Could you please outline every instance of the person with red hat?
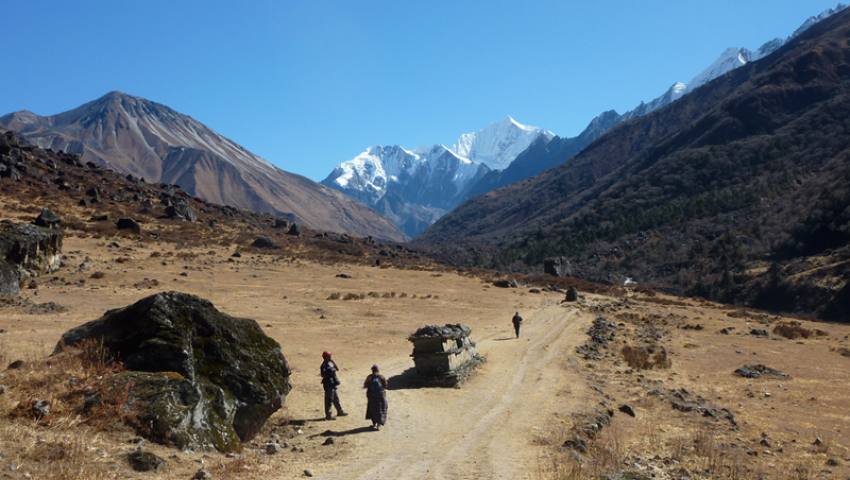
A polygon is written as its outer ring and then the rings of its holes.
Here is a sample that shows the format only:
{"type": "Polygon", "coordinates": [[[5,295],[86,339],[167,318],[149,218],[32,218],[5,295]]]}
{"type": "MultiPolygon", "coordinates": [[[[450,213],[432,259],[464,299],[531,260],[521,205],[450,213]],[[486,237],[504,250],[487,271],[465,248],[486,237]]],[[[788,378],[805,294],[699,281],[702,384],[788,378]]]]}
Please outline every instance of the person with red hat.
{"type": "Polygon", "coordinates": [[[325,416],[326,420],[334,420],[331,411],[331,406],[335,407],[338,416],[346,416],[347,414],[343,409],[340,402],[337,390],[341,383],[337,375],[338,367],[332,359],[332,353],[328,351],[322,352],[323,361],[320,368],[321,381],[324,391],[324,398],[325,416]]]}

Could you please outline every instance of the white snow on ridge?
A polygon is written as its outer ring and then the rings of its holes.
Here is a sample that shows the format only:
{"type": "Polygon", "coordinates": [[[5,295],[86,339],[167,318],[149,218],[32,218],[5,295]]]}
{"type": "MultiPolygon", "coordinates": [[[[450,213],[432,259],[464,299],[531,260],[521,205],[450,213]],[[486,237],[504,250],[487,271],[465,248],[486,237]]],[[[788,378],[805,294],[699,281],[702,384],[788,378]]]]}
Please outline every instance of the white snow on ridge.
{"type": "Polygon", "coordinates": [[[542,136],[546,138],[551,138],[555,135],[550,131],[536,127],[524,125],[509,116],[504,119],[488,126],[478,132],[466,133],[460,136],[452,148],[456,153],[473,161],[482,163],[495,170],[500,170],[505,168],[536,139],[542,136]]]}

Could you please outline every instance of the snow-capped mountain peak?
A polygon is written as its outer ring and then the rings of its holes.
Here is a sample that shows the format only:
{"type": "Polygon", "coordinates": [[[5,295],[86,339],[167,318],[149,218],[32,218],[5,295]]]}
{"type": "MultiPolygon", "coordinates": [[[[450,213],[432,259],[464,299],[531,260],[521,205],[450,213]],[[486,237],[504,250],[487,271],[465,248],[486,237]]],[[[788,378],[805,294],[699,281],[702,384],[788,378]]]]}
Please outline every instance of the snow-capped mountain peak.
{"type": "Polygon", "coordinates": [[[555,134],[541,128],[522,124],[509,115],[503,119],[486,127],[479,131],[462,134],[455,143],[452,148],[458,155],[486,165],[490,168],[498,170],[506,168],[512,161],[534,141],[541,136],[552,138],[555,134]]]}

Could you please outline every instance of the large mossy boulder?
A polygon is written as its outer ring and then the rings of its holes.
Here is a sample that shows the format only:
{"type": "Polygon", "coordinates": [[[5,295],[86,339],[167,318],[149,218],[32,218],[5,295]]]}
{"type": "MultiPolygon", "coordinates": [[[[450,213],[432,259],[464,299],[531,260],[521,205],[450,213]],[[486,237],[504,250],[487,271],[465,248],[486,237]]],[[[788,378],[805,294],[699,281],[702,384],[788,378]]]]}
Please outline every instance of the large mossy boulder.
{"type": "Polygon", "coordinates": [[[105,381],[105,391],[113,393],[86,402],[90,407],[115,397],[114,392],[126,392],[126,421],[136,428],[139,434],[153,441],[182,448],[232,451],[259,432],[270,415],[282,406],[290,389],[290,369],[278,343],[264,334],[256,321],[231,317],[217,310],[210,302],[196,296],[175,292],[164,292],[145,298],[130,306],[109,311],[101,318],[72,329],[63,335],[56,351],[88,341],[101,342],[106,351],[126,369],[105,381]]]}

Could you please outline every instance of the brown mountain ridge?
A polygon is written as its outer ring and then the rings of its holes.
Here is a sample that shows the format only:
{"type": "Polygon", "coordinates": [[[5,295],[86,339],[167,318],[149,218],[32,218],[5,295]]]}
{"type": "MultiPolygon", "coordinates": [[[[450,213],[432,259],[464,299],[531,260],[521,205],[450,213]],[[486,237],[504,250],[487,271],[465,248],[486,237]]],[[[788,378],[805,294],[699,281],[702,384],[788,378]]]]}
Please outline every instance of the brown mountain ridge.
{"type": "Polygon", "coordinates": [[[367,207],[304,177],[284,171],[190,117],[158,103],[119,92],[111,92],[102,97],[72,110],[55,115],[41,116],[26,111],[16,112],[0,117],[0,128],[15,131],[37,146],[81,155],[83,162],[92,162],[123,174],[131,174],[149,181],[180,185],[188,193],[214,203],[291,218],[318,230],[335,231],[399,241],[406,238],[392,223],[367,207]]]}

